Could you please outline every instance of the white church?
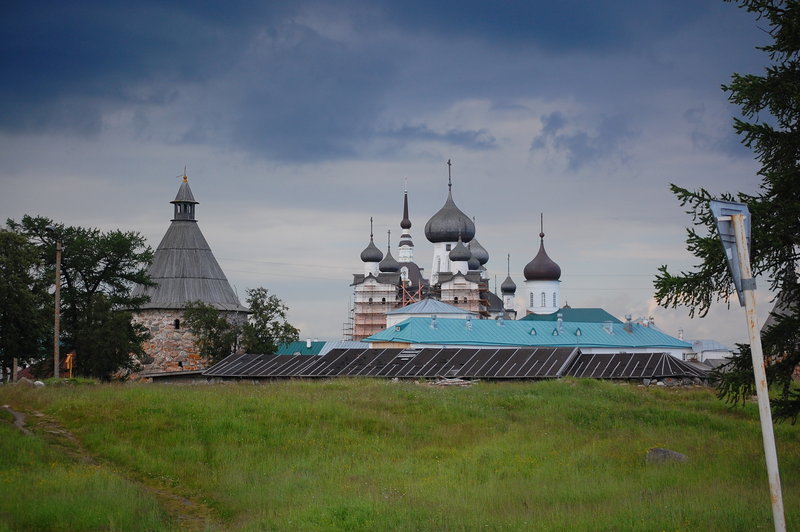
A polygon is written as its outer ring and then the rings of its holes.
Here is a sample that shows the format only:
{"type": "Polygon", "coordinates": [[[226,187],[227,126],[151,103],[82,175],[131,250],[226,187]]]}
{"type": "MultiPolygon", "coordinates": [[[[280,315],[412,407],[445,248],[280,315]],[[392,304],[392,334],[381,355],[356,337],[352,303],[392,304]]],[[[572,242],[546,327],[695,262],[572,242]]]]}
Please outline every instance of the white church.
{"type": "MultiPolygon", "coordinates": [[[[353,307],[344,331],[345,340],[362,340],[388,327],[387,315],[408,305],[428,299],[444,302],[480,319],[516,319],[517,313],[514,303],[517,288],[509,272],[500,287],[500,296],[489,290],[489,281],[485,265],[489,259],[488,251],[477,241],[475,221],[461,211],[453,199],[452,178],[449,174],[447,196],[443,206],[427,222],[424,230],[426,239],[433,245],[433,257],[429,277],[424,275],[424,270],[414,260],[414,246],[410,230],[412,226],[408,213],[408,192],[404,193],[403,215],[396,260],[392,254],[390,233],[385,254],[375,245],[371,219],[369,243],[360,256],[365,271],[353,276],[353,307]]],[[[550,315],[561,309],[560,288],[561,269],[547,254],[544,247],[544,233],[540,232],[540,245],[538,253],[524,268],[526,299],[526,314],[550,315]]]]}

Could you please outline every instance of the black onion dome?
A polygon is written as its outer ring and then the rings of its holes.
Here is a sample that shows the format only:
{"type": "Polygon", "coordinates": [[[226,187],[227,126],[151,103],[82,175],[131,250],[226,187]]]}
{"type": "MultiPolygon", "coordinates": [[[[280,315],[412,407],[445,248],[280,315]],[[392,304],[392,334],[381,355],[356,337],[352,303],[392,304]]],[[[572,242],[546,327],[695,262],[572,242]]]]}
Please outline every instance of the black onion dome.
{"type": "Polygon", "coordinates": [[[488,251],[476,240],[478,239],[473,238],[469,245],[470,250],[472,254],[479,262],[481,266],[485,265],[489,261],[489,256],[488,251]]]}
{"type": "Polygon", "coordinates": [[[431,243],[450,242],[454,242],[458,240],[459,234],[464,242],[469,242],[474,238],[475,232],[475,226],[472,220],[459,209],[455,204],[452,198],[452,193],[448,191],[448,197],[443,207],[426,223],[425,230],[425,236],[431,243]]]}
{"type": "Polygon", "coordinates": [[[390,250],[387,250],[387,253],[384,258],[379,264],[379,271],[385,273],[395,273],[399,272],[401,267],[399,263],[395,260],[391,254],[390,250]]]}
{"type": "Polygon", "coordinates": [[[481,265],[479,261],[475,256],[473,253],[468,261],[468,270],[471,271],[476,271],[480,270],[481,266],[481,265]]]}
{"type": "Polygon", "coordinates": [[[379,262],[383,259],[383,254],[375,245],[372,236],[368,245],[361,253],[360,257],[363,263],[372,262],[372,263],[379,262]]]}
{"type": "Polygon", "coordinates": [[[464,244],[459,236],[457,245],[450,251],[449,256],[450,261],[457,262],[465,262],[469,261],[472,256],[471,252],[464,244]]]}
{"type": "Polygon", "coordinates": [[[501,293],[504,295],[511,295],[515,294],[516,289],[516,285],[509,275],[503,282],[501,285],[501,293]]]}
{"type": "Polygon", "coordinates": [[[537,280],[548,281],[554,281],[559,280],[561,273],[561,269],[546,253],[543,242],[544,233],[540,233],[540,248],[535,258],[525,266],[523,273],[526,280],[531,281],[537,280]]]}

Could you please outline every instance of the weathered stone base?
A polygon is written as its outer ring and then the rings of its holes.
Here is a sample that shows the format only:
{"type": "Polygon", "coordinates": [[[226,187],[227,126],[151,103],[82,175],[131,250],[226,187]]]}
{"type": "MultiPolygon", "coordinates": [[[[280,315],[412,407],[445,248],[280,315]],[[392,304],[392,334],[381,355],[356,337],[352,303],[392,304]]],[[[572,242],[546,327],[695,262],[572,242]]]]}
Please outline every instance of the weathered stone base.
{"type": "Polygon", "coordinates": [[[200,355],[195,345],[195,337],[184,323],[183,314],[181,310],[143,310],[133,318],[134,323],[140,323],[146,327],[150,335],[150,339],[142,344],[146,355],[142,363],[142,372],[160,372],[194,370],[209,368],[209,361],[200,355]],[[177,329],[176,320],[179,320],[177,329]]]}

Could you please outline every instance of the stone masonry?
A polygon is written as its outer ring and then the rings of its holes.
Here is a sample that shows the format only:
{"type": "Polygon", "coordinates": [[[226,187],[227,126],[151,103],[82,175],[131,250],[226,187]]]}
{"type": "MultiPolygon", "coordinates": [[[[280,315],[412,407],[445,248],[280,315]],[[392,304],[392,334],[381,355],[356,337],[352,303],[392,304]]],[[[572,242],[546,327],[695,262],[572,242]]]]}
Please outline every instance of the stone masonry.
{"type": "Polygon", "coordinates": [[[151,337],[142,344],[146,355],[142,365],[145,372],[152,372],[183,371],[204,369],[209,366],[208,361],[200,355],[195,345],[195,337],[184,323],[183,312],[178,310],[151,309],[153,310],[143,310],[134,317],[134,322],[142,324],[146,327],[151,337]],[[178,328],[175,327],[178,319],[178,328]]]}

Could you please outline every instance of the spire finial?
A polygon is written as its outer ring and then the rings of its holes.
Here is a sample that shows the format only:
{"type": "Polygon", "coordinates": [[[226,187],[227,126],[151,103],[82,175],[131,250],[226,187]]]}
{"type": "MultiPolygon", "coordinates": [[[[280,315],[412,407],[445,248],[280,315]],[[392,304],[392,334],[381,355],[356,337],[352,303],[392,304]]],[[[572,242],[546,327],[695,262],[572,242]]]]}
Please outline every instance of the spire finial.
{"type": "Polygon", "coordinates": [[[391,232],[390,228],[387,232],[387,246],[390,250],[391,246],[391,232]]]}
{"type": "Polygon", "coordinates": [[[543,239],[545,235],[543,229],[543,213],[540,213],[540,233],[539,235],[541,239],[543,239]]]}
{"type": "Polygon", "coordinates": [[[179,177],[182,178],[183,183],[188,183],[188,178],[186,169],[188,168],[185,166],[182,174],[175,177],[179,177]]]}
{"type": "Polygon", "coordinates": [[[371,241],[373,238],[373,217],[370,217],[370,235],[371,241]]]}
{"type": "Polygon", "coordinates": [[[408,188],[407,186],[408,180],[407,176],[405,179],[404,177],[404,193],[406,193],[407,195],[408,188]]]}
{"type": "Polygon", "coordinates": [[[510,278],[510,253],[508,253],[507,258],[507,265],[508,275],[510,278]]]}
{"type": "Polygon", "coordinates": [[[451,172],[452,163],[450,159],[449,158],[447,162],[448,170],[448,188],[449,192],[452,189],[451,172]]]}

